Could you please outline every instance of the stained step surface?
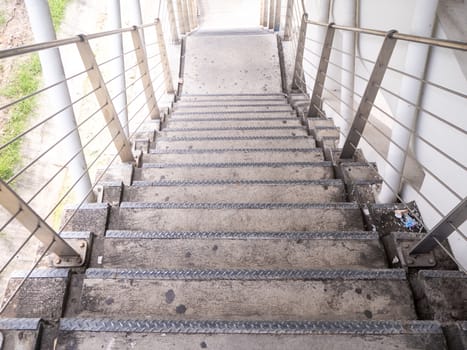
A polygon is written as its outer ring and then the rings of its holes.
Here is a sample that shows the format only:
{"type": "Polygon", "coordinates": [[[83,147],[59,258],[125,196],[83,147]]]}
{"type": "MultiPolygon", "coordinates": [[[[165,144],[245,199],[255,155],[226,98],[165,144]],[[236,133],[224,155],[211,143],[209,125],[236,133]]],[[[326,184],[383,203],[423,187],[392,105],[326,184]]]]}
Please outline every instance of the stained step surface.
{"type": "Polygon", "coordinates": [[[350,231],[363,229],[362,217],[358,205],[350,203],[306,204],[274,203],[266,204],[242,203],[136,203],[122,202],[119,209],[115,208],[109,219],[109,229],[139,230],[188,231],[231,231],[234,226],[237,231],[266,231],[270,232],[291,231],[350,231]]]}
{"type": "Polygon", "coordinates": [[[338,268],[345,269],[353,268],[370,269],[387,267],[384,256],[384,251],[378,239],[377,233],[361,232],[215,232],[146,232],[124,231],[107,231],[104,243],[103,264],[99,267],[114,268],[207,269],[318,269],[338,268]]]}
{"type": "Polygon", "coordinates": [[[216,128],[229,127],[233,128],[238,127],[238,128],[251,127],[275,127],[290,126],[301,127],[300,121],[295,117],[269,118],[250,119],[246,118],[218,118],[204,119],[206,120],[195,118],[181,118],[168,121],[167,128],[189,128],[187,129],[196,128],[216,128]]]}
{"type": "Polygon", "coordinates": [[[157,135],[164,137],[213,137],[211,136],[220,137],[225,136],[229,137],[250,136],[309,136],[305,128],[296,126],[282,126],[280,127],[247,127],[241,128],[237,127],[223,128],[194,128],[190,129],[182,128],[166,128],[157,135]]]}
{"type": "Polygon", "coordinates": [[[146,270],[88,269],[83,284],[81,303],[81,316],[119,317],[132,318],[142,314],[150,315],[154,318],[225,320],[340,320],[390,320],[396,318],[400,320],[408,320],[416,318],[410,289],[404,271],[398,270],[257,270],[146,270]]]}
{"type": "Polygon", "coordinates": [[[331,162],[299,163],[268,163],[262,162],[260,163],[222,163],[180,164],[166,164],[162,163],[144,164],[137,179],[146,181],[177,180],[211,180],[215,179],[220,180],[305,180],[328,179],[332,178],[334,174],[331,162]]]}
{"type": "Polygon", "coordinates": [[[124,188],[122,201],[133,202],[137,201],[144,202],[183,202],[202,203],[209,202],[214,203],[229,202],[244,203],[248,202],[269,203],[307,203],[340,202],[344,201],[344,186],[341,180],[328,180],[301,182],[286,181],[282,182],[278,181],[274,182],[262,181],[253,182],[243,181],[214,181],[182,182],[136,182],[133,186],[124,188]]]}

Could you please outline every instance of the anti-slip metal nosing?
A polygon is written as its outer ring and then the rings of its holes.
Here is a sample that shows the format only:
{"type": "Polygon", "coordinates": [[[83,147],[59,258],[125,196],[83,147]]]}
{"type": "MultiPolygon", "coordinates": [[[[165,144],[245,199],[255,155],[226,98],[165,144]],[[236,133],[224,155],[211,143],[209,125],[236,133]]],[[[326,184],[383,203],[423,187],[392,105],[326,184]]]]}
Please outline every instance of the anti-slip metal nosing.
{"type": "Polygon", "coordinates": [[[252,114],[257,114],[261,113],[265,114],[272,113],[287,113],[291,114],[294,113],[293,109],[289,108],[291,109],[275,110],[255,110],[233,111],[224,110],[220,111],[205,111],[193,112],[173,111],[174,115],[197,115],[218,114],[243,114],[247,113],[252,114]]]}
{"type": "Polygon", "coordinates": [[[184,132],[189,131],[193,132],[200,131],[224,131],[222,130],[231,131],[238,130],[242,131],[253,130],[306,130],[301,126],[287,126],[255,127],[236,127],[231,127],[208,128],[166,128],[161,131],[166,132],[184,132]]]}
{"type": "Polygon", "coordinates": [[[168,187],[175,186],[173,187],[187,186],[212,186],[235,185],[253,185],[251,186],[260,185],[283,186],[334,186],[339,187],[343,186],[343,181],[339,179],[306,180],[237,180],[183,180],[179,181],[175,180],[171,181],[134,181],[132,184],[133,187],[168,187]]]}
{"type": "Polygon", "coordinates": [[[223,97],[227,96],[230,97],[234,97],[241,96],[239,97],[246,96],[261,96],[263,97],[268,96],[275,97],[277,96],[286,97],[287,95],[283,93],[267,93],[263,94],[259,93],[227,93],[225,94],[184,94],[179,97],[182,99],[185,97],[189,98],[192,97],[223,97]]]}
{"type": "Polygon", "coordinates": [[[442,334],[441,325],[435,321],[407,321],[403,322],[397,321],[224,321],[218,320],[214,321],[202,320],[157,320],[105,319],[65,318],[60,320],[59,331],[94,332],[149,333],[176,334],[262,334],[285,335],[348,335],[352,336],[361,335],[375,335],[386,336],[406,334],[420,335],[425,334],[442,334]]]}
{"type": "Polygon", "coordinates": [[[215,137],[217,136],[209,137],[185,137],[181,136],[179,137],[175,136],[173,137],[158,137],[156,140],[156,144],[158,141],[169,142],[194,141],[231,141],[250,140],[254,141],[265,140],[288,140],[307,139],[314,142],[314,138],[309,136],[223,136],[215,137]]]}
{"type": "MultiPolygon", "coordinates": [[[[186,100],[182,98],[177,101],[177,105],[185,105],[196,106],[197,103],[219,103],[219,106],[226,102],[280,102],[272,105],[289,105],[286,98],[281,99],[277,97],[272,97],[268,98],[246,99],[247,98],[229,99],[223,98],[209,100],[209,99],[194,100],[186,99],[186,100]]],[[[209,105],[212,106],[217,106],[215,105],[209,105]]]]}
{"type": "Polygon", "coordinates": [[[268,111],[270,107],[277,107],[275,106],[283,107],[287,107],[291,110],[293,109],[287,103],[279,104],[225,104],[213,105],[207,104],[209,105],[201,104],[205,101],[202,101],[198,104],[180,105],[176,104],[174,110],[176,111],[181,109],[204,108],[213,108],[211,109],[220,108],[235,108],[252,107],[265,108],[266,111],[268,111]]]}
{"type": "Polygon", "coordinates": [[[168,154],[193,154],[216,153],[229,153],[233,152],[248,153],[266,153],[270,152],[281,153],[289,152],[300,153],[318,153],[322,154],[323,150],[320,148],[227,148],[223,149],[183,149],[161,150],[151,150],[149,154],[157,154],[161,155],[168,154]]]}
{"type": "Polygon", "coordinates": [[[162,202],[164,203],[150,202],[122,202],[120,205],[120,209],[201,209],[213,210],[222,209],[232,209],[236,210],[243,209],[313,209],[338,210],[355,210],[360,208],[358,204],[354,203],[276,203],[170,203],[162,202]]]}
{"type": "Polygon", "coordinates": [[[184,232],[154,232],[136,231],[114,230],[108,230],[105,234],[106,239],[149,239],[176,240],[181,239],[200,240],[224,239],[229,240],[243,240],[247,239],[262,240],[332,240],[361,241],[373,241],[379,239],[378,233],[365,231],[359,232],[219,232],[215,231],[195,232],[188,231],[184,232]]]}
{"type": "Polygon", "coordinates": [[[268,280],[303,280],[307,281],[320,280],[406,280],[406,272],[402,269],[383,269],[361,270],[196,270],[192,269],[186,270],[151,270],[115,269],[89,268],[86,271],[86,279],[127,279],[150,280],[190,280],[201,281],[224,280],[249,280],[253,281],[268,280]]]}
{"type": "Polygon", "coordinates": [[[273,168],[286,167],[332,167],[332,162],[326,161],[320,162],[253,162],[249,163],[243,162],[221,163],[146,163],[142,165],[142,168],[148,169],[153,168],[157,168],[161,169],[166,168],[236,168],[241,167],[252,168],[259,167],[269,167],[273,168]]]}
{"type": "Polygon", "coordinates": [[[65,239],[78,239],[87,240],[91,239],[92,235],[92,233],[91,232],[83,231],[65,231],[60,233],[60,237],[61,237],[65,239]]]}
{"type": "MultiPolygon", "coordinates": [[[[70,269],[56,269],[49,268],[45,269],[36,269],[32,271],[28,278],[68,278],[70,274],[70,269]]],[[[26,278],[26,276],[28,276],[29,271],[25,270],[14,270],[11,275],[10,278],[26,278]]]]}
{"type": "Polygon", "coordinates": [[[444,279],[444,278],[449,279],[467,279],[467,274],[461,271],[439,270],[422,270],[418,272],[419,277],[423,278],[444,279]]]}
{"type": "Polygon", "coordinates": [[[252,122],[265,121],[299,121],[298,117],[278,117],[256,118],[217,118],[219,117],[213,118],[182,118],[174,117],[168,120],[169,123],[186,122],[228,122],[230,121],[235,122],[248,121],[252,122]]]}
{"type": "Polygon", "coordinates": [[[34,331],[39,330],[41,323],[41,319],[37,318],[0,318],[0,330],[20,330],[24,331],[26,330],[30,330],[34,331]]]}

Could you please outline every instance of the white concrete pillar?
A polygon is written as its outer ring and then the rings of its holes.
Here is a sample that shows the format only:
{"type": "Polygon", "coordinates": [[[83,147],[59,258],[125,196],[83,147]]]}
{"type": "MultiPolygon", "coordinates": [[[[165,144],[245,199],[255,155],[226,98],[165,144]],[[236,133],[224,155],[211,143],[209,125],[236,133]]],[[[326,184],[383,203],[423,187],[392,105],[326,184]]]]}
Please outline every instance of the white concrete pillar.
{"type": "MultiPolygon", "coordinates": [[[[56,86],[48,90],[50,96],[49,102],[52,106],[49,110],[56,111],[67,108],[55,118],[59,128],[58,132],[61,136],[72,132],[62,143],[62,147],[60,150],[64,155],[67,161],[75,157],[68,165],[69,171],[71,178],[71,184],[77,182],[74,189],[79,201],[85,198],[88,201],[94,201],[94,196],[91,191],[92,187],[86,163],[78,130],[72,131],[77,125],[67,84],[64,81],[66,78],[58,47],[53,49],[43,50],[39,51],[39,56],[42,68],[44,85],[49,86],[62,82],[56,86]]],[[[56,40],[56,36],[47,0],[26,0],[25,2],[34,38],[36,42],[43,42],[56,40]]]]}
{"type": "MultiPolygon", "coordinates": [[[[123,42],[121,33],[110,37],[111,44],[109,47],[110,57],[118,57],[109,63],[110,69],[112,72],[112,76],[119,75],[112,84],[115,88],[114,92],[117,97],[113,101],[116,112],[117,111],[119,119],[127,137],[129,136],[129,132],[126,89],[125,70],[123,42]]],[[[121,29],[122,27],[121,14],[120,0],[108,0],[108,7],[109,11],[108,20],[108,30],[121,29]]]]}
{"type": "MultiPolygon", "coordinates": [[[[308,54],[310,60],[316,68],[319,66],[320,59],[319,55],[321,54],[322,50],[322,44],[325,39],[327,28],[315,25],[308,25],[308,36],[314,40],[308,43],[312,52],[316,53],[318,55],[312,54],[308,54]]],[[[330,14],[329,12],[330,0],[316,0],[307,4],[307,11],[309,15],[309,19],[315,21],[326,23],[328,23],[330,14]]]]}
{"type": "MultiPolygon", "coordinates": [[[[418,109],[412,105],[418,105],[423,87],[422,82],[412,78],[403,76],[401,85],[400,96],[411,103],[409,103],[399,100],[395,114],[402,125],[395,123],[392,132],[391,142],[388,153],[387,160],[390,165],[386,164],[384,171],[384,181],[381,192],[378,199],[379,203],[393,203],[396,199],[396,194],[399,193],[402,181],[402,173],[404,168],[406,157],[406,153],[409,147],[412,131],[415,127],[418,114],[418,109]]],[[[438,4],[438,0],[416,0],[415,16],[412,23],[411,34],[432,37],[438,4]]],[[[408,45],[404,71],[421,79],[424,77],[429,53],[429,45],[410,43],[408,45]]]]}

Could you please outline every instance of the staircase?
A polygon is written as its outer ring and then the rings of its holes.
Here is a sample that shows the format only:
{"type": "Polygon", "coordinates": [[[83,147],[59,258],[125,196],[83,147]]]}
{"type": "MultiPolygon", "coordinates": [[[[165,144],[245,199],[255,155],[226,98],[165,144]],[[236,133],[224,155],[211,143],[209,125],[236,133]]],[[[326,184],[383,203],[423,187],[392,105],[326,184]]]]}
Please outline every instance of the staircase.
{"type": "Polygon", "coordinates": [[[91,265],[82,276],[73,276],[71,294],[59,327],[57,349],[204,349],[302,349],[306,348],[361,349],[445,349],[445,341],[439,324],[431,321],[418,321],[411,290],[404,269],[388,269],[384,250],[376,232],[366,231],[360,208],[356,203],[346,201],[344,182],[335,178],[332,163],[325,160],[323,151],[301,123],[285,96],[280,94],[183,95],[155,139],[148,133],[142,157],[142,165],[133,175],[133,182],[117,191],[108,185],[104,190],[106,201],[113,203],[105,232],[96,238],[91,265]]]}

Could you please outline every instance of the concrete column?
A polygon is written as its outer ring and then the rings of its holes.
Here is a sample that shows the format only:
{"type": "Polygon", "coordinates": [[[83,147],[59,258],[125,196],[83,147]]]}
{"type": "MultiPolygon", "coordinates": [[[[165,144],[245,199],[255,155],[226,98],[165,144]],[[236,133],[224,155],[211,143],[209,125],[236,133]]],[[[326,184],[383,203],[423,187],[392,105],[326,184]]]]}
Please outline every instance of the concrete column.
{"type": "MultiPolygon", "coordinates": [[[[345,120],[341,128],[344,135],[347,136],[354,117],[353,104],[354,106],[355,62],[355,33],[344,31],[341,32],[342,42],[342,51],[346,53],[342,55],[342,59],[341,82],[343,86],[340,93],[341,101],[340,113],[345,120]]],[[[338,16],[336,13],[336,22],[345,26],[355,27],[356,23],[356,0],[339,0],[335,2],[335,8],[339,10],[338,16]]],[[[345,142],[345,138],[341,137],[341,142],[345,142]]]]}
{"type": "MultiPolygon", "coordinates": [[[[311,20],[327,23],[329,20],[329,8],[330,0],[317,0],[307,4],[307,9],[311,20]]],[[[310,49],[316,54],[320,55],[322,48],[322,44],[316,43],[318,42],[323,43],[325,39],[327,29],[325,27],[321,27],[314,25],[308,25],[308,36],[314,40],[314,41],[309,42],[310,49]]],[[[313,54],[309,54],[309,58],[315,67],[319,67],[320,57],[313,54]]]]}
{"type": "MultiPolygon", "coordinates": [[[[141,25],[143,24],[142,13],[141,9],[140,0],[125,0],[129,2],[128,7],[130,15],[131,26],[132,25],[141,25]]],[[[145,45],[145,39],[144,32],[145,31],[141,30],[141,34],[144,47],[145,45]]]]}
{"type": "MultiPolygon", "coordinates": [[[[402,175],[410,142],[412,131],[415,127],[418,114],[418,109],[413,106],[419,104],[423,86],[421,81],[409,77],[403,76],[401,85],[400,96],[411,102],[409,103],[400,100],[395,114],[402,125],[395,123],[392,132],[391,142],[388,153],[387,160],[390,165],[387,164],[384,170],[384,177],[385,181],[378,199],[379,203],[390,203],[394,202],[402,184],[402,175]]],[[[411,31],[410,32],[415,35],[431,37],[433,32],[438,4],[438,0],[417,0],[411,31]]],[[[409,43],[408,46],[405,64],[404,71],[421,79],[424,78],[429,52],[430,46],[421,44],[409,43]]]]}
{"type": "MultiPolygon", "coordinates": [[[[62,143],[62,151],[67,161],[74,157],[68,166],[72,183],[77,182],[74,189],[80,202],[84,197],[89,202],[93,201],[92,187],[82,146],[78,130],[72,131],[77,125],[67,84],[64,81],[66,78],[58,47],[53,49],[43,50],[39,51],[39,56],[41,63],[43,75],[44,85],[49,86],[60,82],[64,82],[48,90],[50,96],[49,102],[52,106],[50,110],[56,111],[67,108],[55,118],[59,127],[58,131],[61,136],[72,132],[62,143]]],[[[56,40],[56,36],[47,0],[26,0],[25,2],[34,38],[36,42],[42,42],[56,40]]]]}
{"type": "MultiPolygon", "coordinates": [[[[113,72],[113,76],[120,74],[118,78],[117,77],[112,85],[116,86],[115,93],[117,96],[113,101],[116,110],[121,124],[127,137],[129,136],[129,131],[127,107],[126,82],[125,77],[125,66],[123,52],[124,54],[122,35],[118,34],[110,37],[111,44],[109,48],[112,57],[117,57],[116,59],[109,63],[111,71],[113,72]]],[[[108,26],[108,30],[120,29],[122,28],[121,15],[120,0],[108,0],[109,15],[108,26]]]]}

